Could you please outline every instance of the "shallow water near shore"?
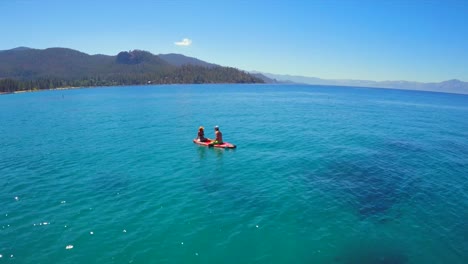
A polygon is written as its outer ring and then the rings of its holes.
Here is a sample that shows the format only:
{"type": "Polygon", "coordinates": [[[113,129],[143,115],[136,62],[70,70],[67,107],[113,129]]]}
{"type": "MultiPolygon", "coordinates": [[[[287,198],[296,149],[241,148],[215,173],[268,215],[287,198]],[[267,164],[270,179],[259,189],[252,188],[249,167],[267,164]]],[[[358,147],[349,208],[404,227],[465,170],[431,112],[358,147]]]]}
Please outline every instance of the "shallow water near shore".
{"type": "Polygon", "coordinates": [[[0,96],[0,247],[0,263],[465,263],[468,259],[468,225],[468,95],[377,89],[291,85],[172,85],[157,86],[114,87],[48,91],[0,96]],[[213,125],[219,125],[225,140],[238,146],[233,150],[207,148],[191,143],[200,125],[206,126],[206,137],[213,137],[213,125]]]}

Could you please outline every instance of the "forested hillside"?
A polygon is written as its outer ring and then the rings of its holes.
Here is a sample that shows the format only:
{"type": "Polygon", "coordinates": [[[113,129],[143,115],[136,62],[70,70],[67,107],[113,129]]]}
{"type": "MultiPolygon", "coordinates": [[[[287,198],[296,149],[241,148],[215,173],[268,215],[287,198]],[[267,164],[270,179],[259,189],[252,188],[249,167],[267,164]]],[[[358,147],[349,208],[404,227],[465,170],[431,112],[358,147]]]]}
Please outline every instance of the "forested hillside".
{"type": "Polygon", "coordinates": [[[145,51],[137,50],[126,52],[120,52],[117,56],[97,55],[90,55],[75,50],[62,48],[51,48],[43,50],[23,48],[10,50],[0,52],[0,92],[10,92],[28,90],[50,89],[61,87],[76,87],[122,85],[161,84],[238,83],[263,83],[261,79],[234,68],[217,66],[197,59],[175,54],[157,56],[145,51]],[[163,60],[164,56],[169,60],[163,60]]]}

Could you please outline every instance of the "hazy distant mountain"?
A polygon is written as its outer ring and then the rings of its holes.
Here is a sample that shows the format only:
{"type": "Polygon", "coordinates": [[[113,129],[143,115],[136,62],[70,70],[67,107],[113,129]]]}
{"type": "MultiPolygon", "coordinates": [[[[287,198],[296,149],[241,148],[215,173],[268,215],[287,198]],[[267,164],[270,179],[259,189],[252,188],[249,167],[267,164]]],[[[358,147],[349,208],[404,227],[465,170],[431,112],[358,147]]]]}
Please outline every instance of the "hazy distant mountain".
{"type": "Polygon", "coordinates": [[[32,48],[24,47],[16,47],[18,48],[14,48],[10,50],[19,51],[25,50],[29,50],[32,48]]]}
{"type": "Polygon", "coordinates": [[[318,85],[352,86],[359,87],[388,88],[411,90],[431,91],[438,92],[468,94],[468,82],[464,82],[456,79],[437,83],[428,83],[404,81],[382,81],[360,80],[338,79],[324,79],[313,77],[274,74],[268,73],[261,73],[266,76],[266,77],[280,81],[288,81],[296,83],[318,85]]]}
{"type": "Polygon", "coordinates": [[[278,80],[274,78],[270,78],[268,77],[264,74],[260,72],[256,71],[250,71],[249,73],[253,76],[254,76],[261,79],[266,83],[271,84],[287,84],[296,83],[289,80],[278,80]]]}
{"type": "Polygon", "coordinates": [[[279,82],[275,79],[269,78],[266,76],[260,73],[256,73],[252,72],[250,73],[253,77],[254,76],[261,79],[266,83],[270,83],[269,84],[273,83],[277,83],[279,82]]]}
{"type": "Polygon", "coordinates": [[[206,67],[210,68],[214,67],[218,67],[219,65],[214,64],[210,63],[191,57],[179,54],[175,54],[171,53],[172,54],[159,54],[158,56],[165,61],[172,65],[177,66],[188,65],[192,65],[206,67]]]}

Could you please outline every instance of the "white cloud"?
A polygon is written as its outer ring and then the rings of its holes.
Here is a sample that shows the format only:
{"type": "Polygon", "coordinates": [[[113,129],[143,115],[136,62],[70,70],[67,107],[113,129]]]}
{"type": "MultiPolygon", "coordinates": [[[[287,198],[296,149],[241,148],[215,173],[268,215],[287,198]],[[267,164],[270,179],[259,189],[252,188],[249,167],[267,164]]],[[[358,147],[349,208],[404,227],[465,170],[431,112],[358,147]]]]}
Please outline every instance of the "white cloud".
{"type": "Polygon", "coordinates": [[[192,40],[188,39],[189,38],[185,38],[181,41],[173,43],[178,46],[190,46],[192,44],[192,40]]]}

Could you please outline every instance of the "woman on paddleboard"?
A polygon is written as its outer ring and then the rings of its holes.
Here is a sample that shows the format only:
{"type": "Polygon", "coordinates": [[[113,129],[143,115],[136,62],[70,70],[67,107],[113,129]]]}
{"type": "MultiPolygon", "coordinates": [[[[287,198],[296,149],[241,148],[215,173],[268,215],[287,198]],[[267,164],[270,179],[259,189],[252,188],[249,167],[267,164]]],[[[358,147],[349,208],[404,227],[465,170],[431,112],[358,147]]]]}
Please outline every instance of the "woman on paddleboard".
{"type": "Polygon", "coordinates": [[[198,133],[197,140],[201,142],[206,142],[207,140],[204,136],[204,127],[200,126],[199,129],[198,133]]]}

